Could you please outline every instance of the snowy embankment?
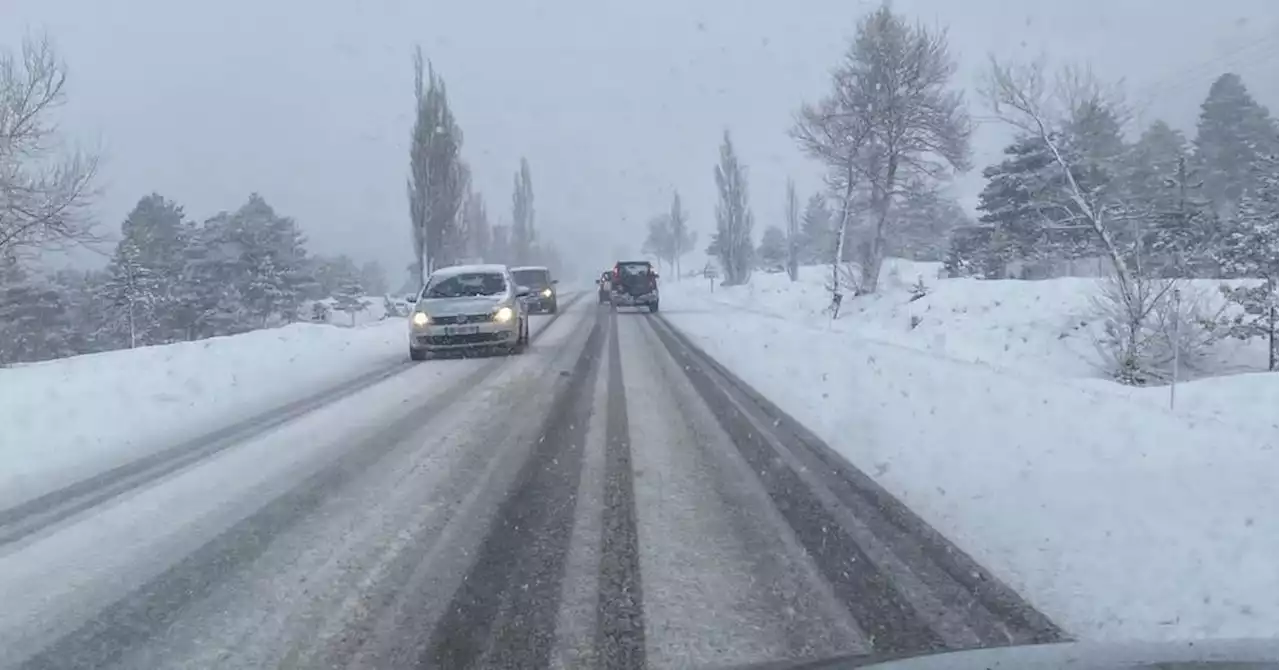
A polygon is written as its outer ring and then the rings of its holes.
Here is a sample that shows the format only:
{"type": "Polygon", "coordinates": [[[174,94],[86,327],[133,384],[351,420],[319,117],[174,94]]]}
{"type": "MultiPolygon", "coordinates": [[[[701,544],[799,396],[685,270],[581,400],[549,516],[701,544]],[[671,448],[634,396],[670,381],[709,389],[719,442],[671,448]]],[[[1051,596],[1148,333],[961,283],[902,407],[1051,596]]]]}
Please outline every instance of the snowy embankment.
{"type": "MultiPolygon", "coordinates": [[[[1192,637],[1275,636],[1278,631],[1277,413],[1280,396],[1275,373],[1233,374],[1181,384],[1171,411],[1166,388],[1130,389],[1103,379],[1096,364],[1090,296],[1098,286],[1095,280],[1010,281],[938,280],[936,265],[899,263],[888,268],[881,294],[848,303],[834,324],[820,312],[827,302],[821,268],[803,268],[801,281],[791,284],[784,275],[756,274],[750,286],[711,290],[705,280],[664,284],[663,315],[703,348],[806,425],[1073,634],[1084,639],[1166,639],[1192,637]],[[920,276],[930,292],[912,302],[909,288],[920,276]]],[[[1265,345],[1223,342],[1208,359],[1223,370],[1266,367],[1265,345]]]]}
{"type": "Polygon", "coordinates": [[[405,359],[405,320],[391,319],[355,328],[300,324],[199,341],[102,353],[0,369],[0,509],[145,454],[336,385],[360,375],[405,359]]]}

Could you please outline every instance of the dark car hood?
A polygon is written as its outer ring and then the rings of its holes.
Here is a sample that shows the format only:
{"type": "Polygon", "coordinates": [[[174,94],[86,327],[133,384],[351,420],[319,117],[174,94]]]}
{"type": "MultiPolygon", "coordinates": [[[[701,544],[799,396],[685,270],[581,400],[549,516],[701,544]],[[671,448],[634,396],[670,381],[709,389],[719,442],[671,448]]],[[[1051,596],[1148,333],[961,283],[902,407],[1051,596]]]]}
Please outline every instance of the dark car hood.
{"type": "Polygon", "coordinates": [[[1218,668],[1237,670],[1280,667],[1280,638],[1262,639],[1198,640],[1171,642],[1136,642],[1100,643],[1078,642],[1004,647],[941,653],[896,659],[881,655],[854,655],[831,659],[777,662],[743,666],[726,667],[721,670],[830,670],[850,668],[873,668],[879,670],[1054,670],[1066,668],[1074,670],[1211,670],[1218,668]]]}

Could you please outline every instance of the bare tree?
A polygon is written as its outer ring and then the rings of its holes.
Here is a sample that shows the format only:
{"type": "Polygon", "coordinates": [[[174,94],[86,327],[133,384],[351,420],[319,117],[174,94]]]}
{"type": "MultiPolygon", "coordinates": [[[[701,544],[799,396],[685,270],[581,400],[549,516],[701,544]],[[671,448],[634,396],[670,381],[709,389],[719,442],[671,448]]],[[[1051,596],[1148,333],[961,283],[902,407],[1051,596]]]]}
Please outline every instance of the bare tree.
{"type": "Polygon", "coordinates": [[[407,186],[416,263],[420,279],[424,284],[428,274],[444,263],[449,239],[448,229],[454,225],[465,193],[469,175],[460,158],[462,135],[449,106],[444,82],[424,60],[420,47],[414,53],[416,116],[410,144],[410,175],[407,186]]]}
{"type": "Polygon", "coordinates": [[[956,67],[948,51],[946,32],[911,25],[884,6],[863,18],[841,64],[833,73],[832,92],[816,105],[803,107],[793,135],[809,154],[822,160],[829,167],[828,182],[842,198],[833,286],[838,278],[837,265],[844,256],[851,208],[860,186],[869,190],[869,207],[872,215],[869,239],[861,247],[859,291],[869,293],[876,291],[895,200],[915,184],[946,178],[951,171],[967,169],[971,126],[961,93],[948,88],[956,67]]]}
{"type": "Polygon", "coordinates": [[[1077,176],[1090,170],[1090,158],[1069,150],[1064,141],[1070,139],[1069,124],[1076,111],[1087,108],[1106,109],[1120,119],[1126,118],[1119,86],[1107,86],[1098,81],[1086,68],[1066,68],[1050,79],[1042,59],[1026,64],[1000,64],[993,57],[985,91],[996,117],[1041,142],[1052,157],[1060,175],[1061,193],[1051,195],[1062,220],[1049,222],[1057,228],[1080,228],[1088,231],[1108,262],[1109,272],[1094,303],[1104,323],[1104,334],[1097,342],[1106,367],[1121,382],[1138,385],[1169,379],[1162,371],[1174,352],[1193,354],[1217,336],[1203,325],[1211,321],[1177,306],[1182,281],[1162,276],[1146,266],[1142,234],[1129,233],[1130,244],[1120,244],[1117,236],[1140,225],[1142,203],[1127,202],[1127,190],[1107,181],[1085,184],[1077,176]]]}
{"type": "Polygon", "coordinates": [[[896,199],[916,180],[940,180],[952,170],[967,170],[971,126],[961,93],[947,88],[957,66],[949,54],[946,31],[934,32],[920,25],[912,27],[884,6],[862,21],[846,59],[845,69],[859,95],[863,97],[870,142],[863,165],[865,178],[871,189],[871,204],[874,227],[862,266],[863,291],[876,291],[891,209],[896,199]]]}
{"type": "Polygon", "coordinates": [[[683,210],[679,193],[675,191],[669,215],[674,260],[673,267],[676,281],[681,276],[680,263],[680,257],[692,249],[697,236],[687,229],[687,213],[683,210]]]}
{"type": "Polygon", "coordinates": [[[482,194],[475,191],[469,191],[461,213],[468,233],[466,255],[472,257],[488,260],[492,257],[492,233],[490,224],[488,220],[486,207],[482,194]]]}
{"type": "Polygon", "coordinates": [[[1106,99],[1105,88],[1083,70],[1065,69],[1053,86],[1047,81],[1043,59],[1024,65],[1000,64],[993,57],[985,91],[994,114],[999,119],[1039,140],[1051,153],[1065,184],[1064,200],[1071,206],[1063,207],[1064,220],[1057,225],[1084,224],[1090,229],[1110,263],[1122,294],[1136,294],[1133,275],[1113,234],[1113,227],[1122,217],[1121,203],[1115,199],[1116,189],[1084,189],[1076,178],[1076,169],[1063,147],[1060,133],[1073,111],[1090,101],[1115,109],[1115,101],[1106,99]]]}
{"type": "Polygon", "coordinates": [[[647,223],[647,233],[640,252],[653,256],[661,262],[665,262],[673,268],[675,268],[677,243],[674,234],[674,223],[669,213],[653,216],[647,223]]]}
{"type": "Polygon", "coordinates": [[[790,281],[795,282],[798,278],[799,254],[800,219],[799,206],[793,179],[787,179],[785,212],[786,222],[786,268],[790,281]]]}
{"type": "Polygon", "coordinates": [[[716,208],[717,230],[714,245],[725,273],[724,285],[738,285],[747,283],[750,278],[754,261],[754,245],[752,239],[754,220],[749,204],[746,169],[738,159],[729,132],[725,130],[720,152],[720,161],[715,168],[715,177],[719,198],[716,208]]]}
{"type": "Polygon", "coordinates": [[[515,262],[520,264],[532,262],[533,250],[537,241],[536,231],[534,225],[534,196],[529,165],[527,160],[522,156],[519,169],[515,174],[512,200],[513,206],[513,215],[511,231],[511,244],[515,262]]]}
{"type": "Polygon", "coordinates": [[[97,170],[97,156],[79,151],[61,151],[53,116],[65,101],[66,68],[47,39],[28,39],[23,42],[20,56],[0,50],[0,253],[19,254],[24,251],[97,241],[87,209],[93,195],[91,184],[97,170]]]}
{"type": "Polygon", "coordinates": [[[840,298],[841,278],[841,264],[845,256],[845,249],[855,193],[862,179],[859,164],[870,135],[868,117],[864,110],[865,100],[859,96],[842,69],[833,73],[833,92],[815,105],[803,104],[791,133],[803,150],[827,166],[826,183],[829,191],[838,196],[840,203],[839,217],[834,227],[835,241],[829,288],[832,292],[833,315],[840,298]]]}

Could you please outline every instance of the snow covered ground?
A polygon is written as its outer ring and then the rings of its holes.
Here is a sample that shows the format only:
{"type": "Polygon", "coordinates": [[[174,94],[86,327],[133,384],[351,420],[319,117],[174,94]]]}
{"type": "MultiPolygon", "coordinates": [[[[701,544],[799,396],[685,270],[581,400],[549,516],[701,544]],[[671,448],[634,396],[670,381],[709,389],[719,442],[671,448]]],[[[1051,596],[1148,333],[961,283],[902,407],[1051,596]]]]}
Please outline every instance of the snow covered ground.
{"type": "Polygon", "coordinates": [[[103,353],[0,369],[0,509],[140,455],[210,431],[246,417],[320,391],[365,373],[406,359],[404,319],[392,319],[354,328],[301,324],[194,342],[103,353]]]}
{"type": "MultiPolygon", "coordinates": [[[[1175,409],[1169,410],[1168,388],[1130,389],[1106,380],[1097,367],[1092,333],[1099,327],[1089,308],[1095,280],[1065,279],[1038,282],[938,280],[936,265],[899,262],[887,267],[881,294],[846,304],[841,319],[833,323],[820,313],[827,301],[821,268],[803,268],[800,282],[791,284],[785,275],[756,274],[749,286],[711,291],[707,280],[664,283],[663,315],[704,349],[809,427],[1076,636],[1088,639],[1160,639],[1278,634],[1277,432],[1280,394],[1274,372],[1211,377],[1179,385],[1175,409]],[[930,289],[926,297],[911,302],[909,288],[920,277],[930,289]]],[[[1201,373],[1265,369],[1265,345],[1224,342],[1211,352],[1201,373]]]]}

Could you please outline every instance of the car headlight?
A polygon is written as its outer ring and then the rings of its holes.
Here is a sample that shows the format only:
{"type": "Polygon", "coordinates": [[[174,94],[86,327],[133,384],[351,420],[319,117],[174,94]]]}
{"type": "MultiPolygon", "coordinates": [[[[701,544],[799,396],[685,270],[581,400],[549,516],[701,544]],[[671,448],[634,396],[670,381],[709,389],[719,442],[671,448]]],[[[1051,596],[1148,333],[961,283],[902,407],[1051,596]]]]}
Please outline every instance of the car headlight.
{"type": "Polygon", "coordinates": [[[542,297],[546,298],[550,298],[552,295],[552,290],[549,288],[545,288],[547,289],[543,289],[541,293],[542,297]]]}
{"type": "Polygon", "coordinates": [[[505,323],[510,321],[513,318],[514,314],[513,310],[509,307],[504,306],[495,311],[493,315],[494,322],[505,323]]]}
{"type": "Polygon", "coordinates": [[[416,312],[412,315],[411,320],[412,324],[416,327],[424,327],[430,323],[430,318],[425,312],[416,312]]]}

